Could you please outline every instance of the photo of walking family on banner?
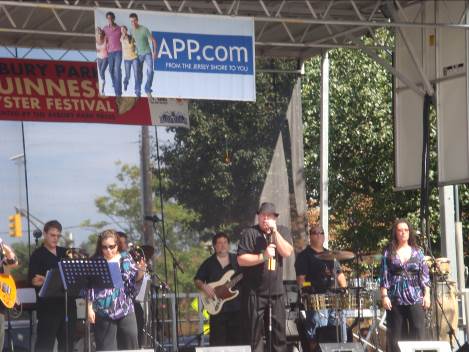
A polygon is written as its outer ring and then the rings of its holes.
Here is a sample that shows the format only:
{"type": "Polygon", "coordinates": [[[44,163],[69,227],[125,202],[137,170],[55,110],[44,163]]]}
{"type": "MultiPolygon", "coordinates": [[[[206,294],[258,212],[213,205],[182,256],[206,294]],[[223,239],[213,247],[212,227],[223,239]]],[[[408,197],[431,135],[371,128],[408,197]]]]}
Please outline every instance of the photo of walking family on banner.
{"type": "Polygon", "coordinates": [[[191,99],[203,99],[249,101],[255,101],[255,71],[254,18],[205,15],[161,13],[163,12],[98,8],[94,10],[95,18],[95,35],[99,89],[100,94],[105,96],[191,99]]]}
{"type": "Polygon", "coordinates": [[[97,62],[99,75],[100,93],[105,95],[106,82],[110,81],[115,96],[121,96],[129,89],[133,89],[133,96],[140,97],[142,92],[144,65],[145,67],[145,77],[146,81],[143,89],[146,96],[151,98],[154,73],[153,63],[156,59],[157,44],[149,29],[139,23],[138,15],[135,13],[130,13],[128,18],[131,30],[125,24],[117,24],[114,12],[109,11],[105,14],[107,25],[96,27],[96,40],[97,62]],[[131,74],[133,79],[133,85],[129,87],[131,79],[131,74]]]}

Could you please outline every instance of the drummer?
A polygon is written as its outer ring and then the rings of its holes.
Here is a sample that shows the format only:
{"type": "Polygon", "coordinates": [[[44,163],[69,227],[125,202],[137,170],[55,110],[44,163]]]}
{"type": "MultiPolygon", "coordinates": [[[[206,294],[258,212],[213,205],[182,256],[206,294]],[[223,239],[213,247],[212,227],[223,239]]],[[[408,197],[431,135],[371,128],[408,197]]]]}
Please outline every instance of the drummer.
{"type": "MultiPolygon", "coordinates": [[[[315,256],[328,251],[324,246],[325,237],[324,231],[320,225],[313,225],[309,231],[310,243],[297,257],[295,264],[297,283],[301,287],[303,293],[314,294],[324,294],[334,286],[334,262],[331,260],[321,260],[315,256]]],[[[308,340],[310,351],[314,351],[318,346],[318,342],[316,334],[317,328],[327,326],[335,326],[335,312],[331,309],[324,308],[317,311],[306,310],[306,318],[304,323],[306,336],[308,340]]],[[[346,282],[345,275],[339,270],[337,277],[337,286],[341,288],[346,288],[346,282]]]]}

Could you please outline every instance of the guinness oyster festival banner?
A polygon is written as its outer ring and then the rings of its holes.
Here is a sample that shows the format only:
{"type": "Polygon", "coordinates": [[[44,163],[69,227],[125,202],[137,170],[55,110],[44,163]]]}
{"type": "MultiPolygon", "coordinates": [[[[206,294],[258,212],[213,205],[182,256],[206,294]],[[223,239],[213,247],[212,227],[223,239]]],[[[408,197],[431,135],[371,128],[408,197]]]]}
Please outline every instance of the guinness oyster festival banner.
{"type": "Polygon", "coordinates": [[[189,126],[187,101],[164,99],[153,99],[130,97],[104,97],[99,94],[96,62],[75,62],[63,61],[6,59],[0,58],[0,120],[32,121],[39,122],[107,123],[118,124],[141,125],[189,126]]]}

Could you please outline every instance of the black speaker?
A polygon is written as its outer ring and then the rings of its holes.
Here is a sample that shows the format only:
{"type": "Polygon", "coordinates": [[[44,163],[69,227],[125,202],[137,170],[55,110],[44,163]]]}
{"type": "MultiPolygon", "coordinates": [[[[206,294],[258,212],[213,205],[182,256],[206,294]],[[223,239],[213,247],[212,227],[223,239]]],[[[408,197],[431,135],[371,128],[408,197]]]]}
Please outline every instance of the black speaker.
{"type": "MultiPolygon", "coordinates": [[[[342,341],[342,330],[339,326],[339,339],[337,339],[337,333],[336,326],[327,326],[325,327],[320,327],[316,329],[316,333],[317,339],[320,343],[323,342],[338,342],[342,341]]],[[[347,342],[352,342],[353,340],[352,331],[348,326],[347,328],[347,342]]]]}

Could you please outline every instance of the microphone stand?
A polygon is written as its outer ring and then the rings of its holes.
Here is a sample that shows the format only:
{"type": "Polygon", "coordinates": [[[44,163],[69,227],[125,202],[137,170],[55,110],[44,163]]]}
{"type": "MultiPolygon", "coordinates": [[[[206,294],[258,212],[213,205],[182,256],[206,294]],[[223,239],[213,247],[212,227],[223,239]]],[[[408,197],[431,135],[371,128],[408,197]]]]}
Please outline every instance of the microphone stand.
{"type": "Polygon", "coordinates": [[[439,326],[438,317],[438,306],[441,311],[441,315],[444,319],[449,329],[448,333],[450,342],[452,348],[452,336],[457,344],[459,349],[461,348],[461,344],[456,336],[454,329],[453,329],[445,312],[444,311],[443,306],[437,295],[437,277],[443,278],[443,282],[450,292],[451,289],[446,276],[443,274],[437,264],[430,245],[430,238],[424,235],[423,234],[425,249],[425,251],[430,255],[431,259],[432,267],[428,269],[433,269],[432,280],[433,296],[433,300],[436,304],[435,309],[435,330],[437,340],[439,340],[440,331],[441,327],[439,326]]]}
{"type": "MultiPolygon", "coordinates": [[[[273,332],[272,323],[272,309],[271,286],[271,275],[268,275],[268,288],[269,286],[268,293],[268,352],[272,352],[272,336],[273,332]]],[[[275,255],[271,259],[270,256],[267,263],[268,269],[268,271],[274,271],[277,269],[276,264],[276,249],[275,251],[275,255]],[[271,269],[272,267],[271,261],[274,257],[275,265],[275,266],[273,270],[271,269]]],[[[272,229],[270,233],[271,234],[267,234],[267,246],[268,246],[273,243],[272,234],[272,229]]]]}
{"type": "MultiPolygon", "coordinates": [[[[158,341],[158,329],[159,325],[158,312],[158,293],[160,289],[163,293],[163,297],[166,292],[170,292],[167,283],[163,282],[156,272],[149,270],[149,273],[151,277],[151,307],[152,323],[152,327],[151,331],[152,335],[153,348],[154,352],[162,351],[166,351],[163,344],[158,341]]],[[[162,335],[164,338],[164,323],[163,328],[162,335]]]]}
{"type": "MultiPolygon", "coordinates": [[[[161,235],[159,231],[157,231],[156,226],[158,220],[156,217],[151,220],[152,222],[154,231],[163,244],[163,250],[167,252],[170,256],[172,260],[173,268],[174,293],[175,297],[175,308],[176,336],[176,340],[175,351],[177,352],[179,347],[179,307],[178,292],[178,288],[177,269],[184,275],[184,271],[171,249],[168,246],[165,239],[161,235]]],[[[166,262],[165,265],[166,267],[166,262]]]]}
{"type": "MultiPolygon", "coordinates": [[[[433,280],[432,281],[433,291],[434,289],[433,299],[437,306],[435,308],[436,318],[435,316],[436,337],[439,341],[439,337],[441,328],[438,321],[438,312],[437,308],[439,308],[441,312],[441,315],[444,319],[448,327],[448,331],[447,333],[449,337],[451,348],[453,348],[453,337],[460,350],[461,345],[456,335],[455,331],[451,325],[445,311],[442,303],[438,297],[437,291],[438,287],[435,278],[438,277],[443,278],[443,282],[450,292],[451,291],[451,287],[448,282],[447,278],[441,271],[434,257],[430,250],[430,254],[432,263],[432,267],[434,274],[432,274],[433,280]]],[[[442,291],[442,296],[444,293],[442,291]]]]}

